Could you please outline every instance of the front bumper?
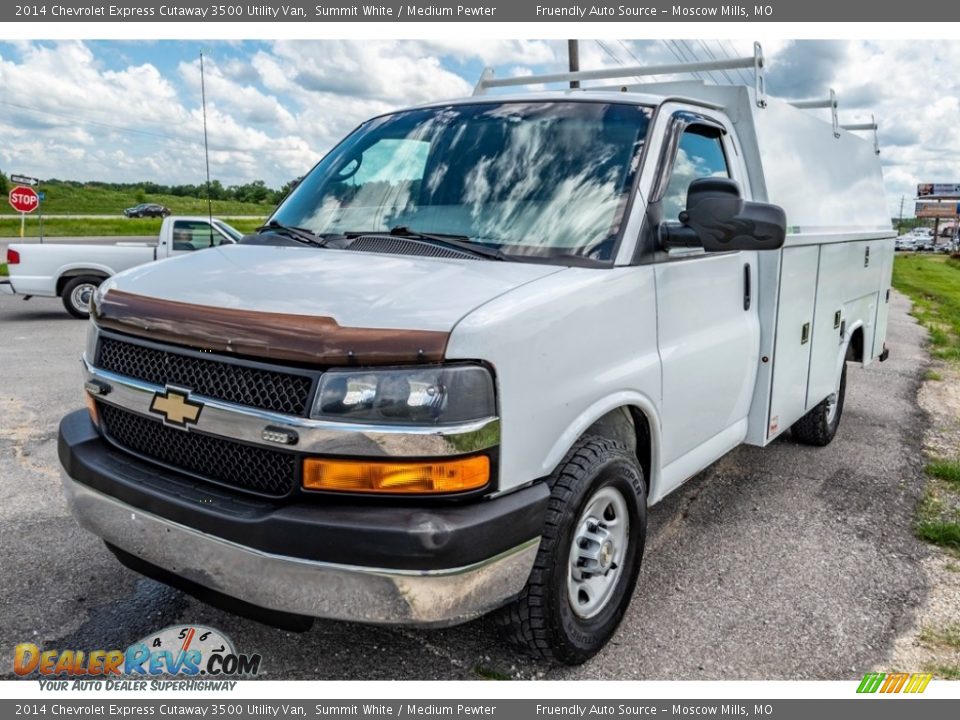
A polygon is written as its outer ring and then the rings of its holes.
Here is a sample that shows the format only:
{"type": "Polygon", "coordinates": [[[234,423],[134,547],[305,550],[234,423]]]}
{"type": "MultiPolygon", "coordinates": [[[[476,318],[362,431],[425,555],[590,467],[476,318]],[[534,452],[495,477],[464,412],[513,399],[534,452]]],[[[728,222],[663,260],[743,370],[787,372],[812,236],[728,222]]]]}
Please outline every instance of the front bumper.
{"type": "Polygon", "coordinates": [[[60,426],[59,453],[65,472],[63,483],[70,507],[79,524],[119,549],[191,583],[265,609],[299,615],[382,624],[451,625],[474,618],[503,604],[521,591],[532,569],[549,494],[543,483],[493,499],[464,504],[421,506],[327,501],[279,505],[225,491],[129,456],[109,446],[99,435],[84,410],[66,416],[60,426]]]}

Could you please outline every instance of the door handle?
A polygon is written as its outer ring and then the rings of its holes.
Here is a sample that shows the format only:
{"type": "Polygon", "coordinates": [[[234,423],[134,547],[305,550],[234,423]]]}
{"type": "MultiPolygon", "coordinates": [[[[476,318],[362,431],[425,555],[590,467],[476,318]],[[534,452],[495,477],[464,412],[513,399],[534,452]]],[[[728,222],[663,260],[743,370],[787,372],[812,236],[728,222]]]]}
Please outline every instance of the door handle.
{"type": "Polygon", "coordinates": [[[751,267],[749,263],[745,263],[743,267],[744,288],[743,301],[743,307],[744,311],[748,311],[751,306],[751,267]]]}

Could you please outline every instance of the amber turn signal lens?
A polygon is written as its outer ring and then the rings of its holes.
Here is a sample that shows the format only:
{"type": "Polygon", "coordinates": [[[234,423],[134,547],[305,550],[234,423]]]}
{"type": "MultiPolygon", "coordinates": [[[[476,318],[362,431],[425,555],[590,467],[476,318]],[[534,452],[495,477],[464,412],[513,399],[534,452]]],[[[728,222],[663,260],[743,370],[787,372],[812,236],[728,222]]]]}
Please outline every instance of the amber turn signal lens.
{"type": "Polygon", "coordinates": [[[98,411],[95,399],[91,393],[85,390],[84,394],[86,407],[89,413],[91,419],[95,426],[99,427],[100,424],[98,411]]]}
{"type": "Polygon", "coordinates": [[[460,492],[482,488],[490,481],[490,459],[484,455],[465,458],[446,460],[402,462],[382,462],[343,460],[327,458],[309,458],[304,461],[303,488],[311,490],[374,493],[419,494],[432,494],[460,492]]]}

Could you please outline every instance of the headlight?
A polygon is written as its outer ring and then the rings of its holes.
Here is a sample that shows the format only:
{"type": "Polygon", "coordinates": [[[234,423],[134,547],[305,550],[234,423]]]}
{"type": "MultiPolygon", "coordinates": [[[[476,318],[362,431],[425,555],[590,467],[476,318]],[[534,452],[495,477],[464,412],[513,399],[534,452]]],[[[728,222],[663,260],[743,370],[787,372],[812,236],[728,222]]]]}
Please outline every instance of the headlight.
{"type": "Polygon", "coordinates": [[[338,369],[324,373],[311,416],[318,419],[359,422],[418,425],[452,424],[492,417],[496,412],[492,377],[486,369],[477,365],[452,365],[447,366],[358,370],[338,369]]]}

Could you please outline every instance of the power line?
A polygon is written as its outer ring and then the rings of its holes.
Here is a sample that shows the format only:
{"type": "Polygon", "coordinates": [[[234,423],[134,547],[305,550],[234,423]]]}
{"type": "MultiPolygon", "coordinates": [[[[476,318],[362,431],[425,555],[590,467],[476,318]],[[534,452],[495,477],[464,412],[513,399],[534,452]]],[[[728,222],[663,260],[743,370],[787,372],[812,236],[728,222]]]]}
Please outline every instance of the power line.
{"type": "MultiPolygon", "coordinates": [[[[201,146],[199,142],[168,134],[113,124],[95,120],[81,118],[74,114],[64,113],[0,100],[0,105],[14,108],[41,115],[46,115],[70,120],[72,124],[86,125],[144,137],[190,145],[201,146]]],[[[284,152],[283,148],[262,147],[257,149],[211,145],[211,149],[216,151],[239,152],[284,152]]]]}
{"type": "MultiPolygon", "coordinates": [[[[675,39],[666,41],[668,48],[680,62],[685,64],[690,62],[690,61],[683,49],[675,39]]],[[[694,78],[703,81],[704,78],[701,72],[691,72],[694,78]]]]}
{"type": "MultiPolygon", "coordinates": [[[[690,42],[685,40],[681,41],[691,56],[693,62],[699,62],[701,59],[690,42]]],[[[711,82],[716,85],[720,85],[713,73],[713,71],[707,70],[706,73],[711,82]]]]}
{"type": "MultiPolygon", "coordinates": [[[[629,47],[625,44],[623,40],[617,40],[617,41],[629,55],[638,65],[643,66],[644,62],[635,54],[631,51],[629,47]]],[[[659,75],[652,75],[648,77],[656,79],[660,77],[659,75]]]]}
{"type": "MultiPolygon", "coordinates": [[[[606,52],[616,63],[622,67],[626,67],[623,61],[606,46],[603,42],[599,40],[595,40],[598,46],[606,52]]],[[[638,82],[642,82],[641,78],[638,76],[633,76],[638,82]]]]}
{"type": "MultiPolygon", "coordinates": [[[[717,56],[701,38],[697,41],[707,54],[710,59],[716,61],[717,56]]],[[[726,69],[722,69],[721,71],[722,76],[726,78],[728,84],[733,85],[737,84],[728,73],[726,69]]]]}
{"type": "MultiPolygon", "coordinates": [[[[731,54],[730,57],[735,58],[740,56],[737,49],[729,39],[724,41],[717,41],[719,46],[722,48],[724,43],[728,47],[731,54]]],[[[737,68],[736,71],[743,80],[745,84],[749,85],[753,84],[754,80],[744,68],[737,68]]]]}
{"type": "Polygon", "coordinates": [[[46,115],[68,119],[76,123],[105,128],[128,133],[168,140],[172,140],[179,139],[167,134],[164,134],[106,123],[100,121],[79,119],[76,115],[58,112],[24,105],[7,101],[0,101],[0,105],[11,107],[38,114],[46,115]]]}
{"type": "Polygon", "coordinates": [[[619,65],[624,67],[624,64],[602,41],[598,40],[593,41],[605,52],[619,65]]]}

